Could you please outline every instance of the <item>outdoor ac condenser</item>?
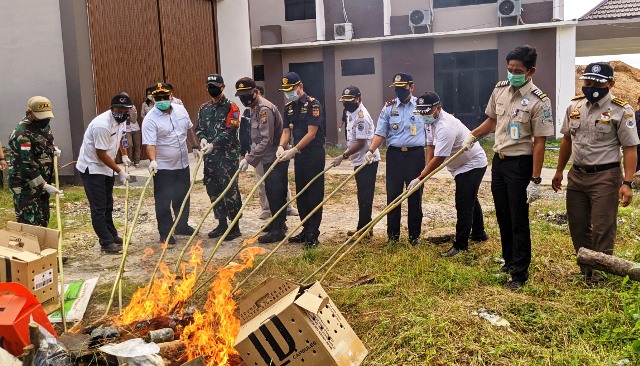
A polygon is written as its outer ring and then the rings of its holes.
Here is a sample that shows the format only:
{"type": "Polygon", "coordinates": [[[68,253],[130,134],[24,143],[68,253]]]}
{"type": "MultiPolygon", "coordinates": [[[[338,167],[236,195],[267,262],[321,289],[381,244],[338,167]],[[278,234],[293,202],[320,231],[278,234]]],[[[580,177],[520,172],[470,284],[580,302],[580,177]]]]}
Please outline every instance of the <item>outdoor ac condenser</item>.
{"type": "Polygon", "coordinates": [[[426,26],[430,27],[432,19],[431,11],[429,10],[417,9],[419,10],[414,10],[409,13],[409,23],[410,27],[426,26]]]}
{"type": "Polygon", "coordinates": [[[522,5],[521,0],[497,0],[497,9],[499,18],[519,17],[522,12],[522,5]]]}
{"type": "Polygon", "coordinates": [[[352,39],[354,34],[353,31],[352,23],[336,23],[338,24],[334,24],[334,39],[339,40],[350,40],[352,39]]]}

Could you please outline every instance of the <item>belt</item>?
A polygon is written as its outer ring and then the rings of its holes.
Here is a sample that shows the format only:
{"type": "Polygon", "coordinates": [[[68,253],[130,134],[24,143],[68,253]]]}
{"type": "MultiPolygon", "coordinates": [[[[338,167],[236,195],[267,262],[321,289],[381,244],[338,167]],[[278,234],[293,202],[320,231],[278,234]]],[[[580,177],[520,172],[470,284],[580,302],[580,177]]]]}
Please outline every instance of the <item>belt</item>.
{"type": "Polygon", "coordinates": [[[574,169],[579,172],[584,173],[594,173],[609,170],[617,167],[617,168],[621,167],[619,162],[614,162],[616,163],[611,163],[599,165],[585,166],[573,165],[573,169],[574,169]]]}
{"type": "Polygon", "coordinates": [[[402,147],[390,146],[389,145],[388,150],[393,150],[405,152],[410,151],[421,149],[423,150],[425,148],[422,146],[402,147]]]}
{"type": "Polygon", "coordinates": [[[531,155],[524,155],[508,156],[501,153],[495,153],[495,156],[499,158],[501,160],[507,160],[523,158],[531,157],[531,155]]]}

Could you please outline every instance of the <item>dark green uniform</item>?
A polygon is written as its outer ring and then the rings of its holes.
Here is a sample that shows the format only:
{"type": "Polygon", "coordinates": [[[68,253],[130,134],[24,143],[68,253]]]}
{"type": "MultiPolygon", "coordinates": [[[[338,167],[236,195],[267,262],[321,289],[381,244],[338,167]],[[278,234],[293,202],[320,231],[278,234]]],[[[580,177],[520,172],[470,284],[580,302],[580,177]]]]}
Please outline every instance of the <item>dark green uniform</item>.
{"type": "Polygon", "coordinates": [[[49,201],[50,194],[40,187],[43,183],[51,183],[53,171],[53,160],[54,150],[53,137],[49,126],[43,129],[33,127],[26,116],[18,125],[12,134],[9,141],[10,157],[10,165],[8,181],[9,187],[13,193],[14,205],[17,221],[33,225],[48,226],[50,216],[49,201]]]}
{"type": "MultiPolygon", "coordinates": [[[[219,103],[215,103],[211,100],[203,104],[198,111],[198,120],[195,131],[199,140],[204,139],[213,144],[213,151],[204,157],[204,177],[203,181],[211,201],[215,200],[224,190],[239,167],[240,145],[238,134],[240,112],[237,105],[223,96],[219,103]]],[[[234,218],[240,210],[242,203],[238,185],[236,180],[225,196],[214,209],[215,219],[234,218]]]]}

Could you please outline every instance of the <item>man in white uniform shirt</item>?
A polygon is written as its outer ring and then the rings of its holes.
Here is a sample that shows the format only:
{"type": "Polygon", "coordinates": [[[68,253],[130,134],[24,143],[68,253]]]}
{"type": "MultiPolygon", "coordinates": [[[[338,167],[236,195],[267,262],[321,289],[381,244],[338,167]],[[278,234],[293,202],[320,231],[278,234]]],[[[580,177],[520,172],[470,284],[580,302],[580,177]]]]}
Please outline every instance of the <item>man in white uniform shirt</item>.
{"type": "MultiPolygon", "coordinates": [[[[175,238],[167,237],[184,199],[190,186],[190,177],[187,138],[189,138],[191,146],[197,146],[198,143],[191,129],[193,125],[186,110],[183,106],[170,103],[170,88],[165,83],[157,83],[153,89],[152,94],[155,104],[145,117],[142,126],[143,142],[150,160],[149,171],[154,174],[154,194],[157,225],[160,236],[160,241],[169,244],[175,244],[175,238]],[[171,211],[173,207],[173,216],[171,211]]],[[[191,202],[187,199],[184,209],[175,230],[175,235],[193,235],[194,229],[188,225],[188,220],[191,202]]],[[[200,151],[194,149],[194,154],[198,159],[200,151]]]]}
{"type": "MultiPolygon", "coordinates": [[[[347,150],[340,156],[333,161],[333,165],[337,166],[345,159],[350,158],[354,170],[358,169],[362,164],[367,164],[365,156],[371,144],[375,131],[375,127],[372,118],[362,102],[360,89],[355,86],[350,86],[345,88],[339,101],[342,102],[346,111],[347,129],[347,150]]],[[[357,187],[357,194],[359,210],[359,214],[357,230],[361,229],[371,221],[372,210],[375,187],[376,175],[380,157],[378,149],[376,149],[373,154],[372,162],[356,174],[355,178],[357,187]]],[[[347,235],[352,236],[356,231],[348,231],[347,235]]]]}
{"type": "Polygon", "coordinates": [[[129,175],[114,162],[119,147],[121,149],[123,163],[128,166],[131,162],[126,151],[120,143],[126,132],[124,123],[129,117],[129,110],[133,105],[129,97],[125,95],[117,95],[112,98],[110,110],[104,112],[93,119],[88,126],[85,132],[76,167],[80,173],[90,206],[92,225],[99,239],[99,243],[103,252],[111,254],[115,254],[121,251],[123,240],[119,237],[112,218],[114,173],[118,174],[119,180],[123,183],[129,179],[129,175]]]}
{"type": "MultiPolygon", "coordinates": [[[[473,146],[448,164],[447,168],[454,178],[456,184],[455,205],[457,213],[456,236],[452,247],[441,256],[448,257],[456,255],[459,251],[468,249],[468,242],[470,235],[472,241],[486,241],[488,237],[484,229],[483,215],[481,206],[477,197],[479,187],[487,167],[487,160],[485,152],[476,141],[473,146]]],[[[463,148],[462,144],[470,130],[458,119],[443,110],[439,96],[433,92],[427,92],[418,98],[417,105],[414,113],[422,118],[426,127],[426,166],[419,176],[410,183],[408,189],[412,188],[438,167],[447,159],[463,148]]]]}

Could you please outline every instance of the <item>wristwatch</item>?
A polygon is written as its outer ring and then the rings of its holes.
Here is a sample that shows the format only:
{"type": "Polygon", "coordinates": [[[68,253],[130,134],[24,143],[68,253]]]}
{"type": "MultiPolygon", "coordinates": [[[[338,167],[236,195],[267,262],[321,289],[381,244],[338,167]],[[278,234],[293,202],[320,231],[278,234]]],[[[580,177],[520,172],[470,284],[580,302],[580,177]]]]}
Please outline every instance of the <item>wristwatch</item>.
{"type": "Polygon", "coordinates": [[[345,151],[342,155],[343,159],[347,159],[348,158],[348,154],[347,156],[345,151]]]}
{"type": "Polygon", "coordinates": [[[623,185],[627,185],[628,187],[632,188],[632,181],[623,181],[622,183],[623,185]]]}
{"type": "Polygon", "coordinates": [[[531,180],[534,184],[540,184],[542,180],[541,177],[532,177],[531,180]]]}

